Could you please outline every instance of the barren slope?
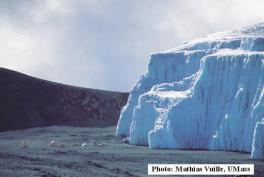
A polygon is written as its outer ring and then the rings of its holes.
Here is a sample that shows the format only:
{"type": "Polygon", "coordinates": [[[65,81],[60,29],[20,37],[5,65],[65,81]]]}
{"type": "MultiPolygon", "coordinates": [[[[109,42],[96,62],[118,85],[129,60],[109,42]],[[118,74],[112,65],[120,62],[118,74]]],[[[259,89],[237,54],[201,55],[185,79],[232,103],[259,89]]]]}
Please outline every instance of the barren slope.
{"type": "Polygon", "coordinates": [[[0,68],[0,131],[34,127],[38,126],[38,127],[54,125],[90,126],[95,126],[100,127],[116,125],[119,115],[121,107],[124,105],[127,99],[127,93],[113,92],[75,87],[47,81],[31,77],[17,72],[2,68],[0,68]]]}

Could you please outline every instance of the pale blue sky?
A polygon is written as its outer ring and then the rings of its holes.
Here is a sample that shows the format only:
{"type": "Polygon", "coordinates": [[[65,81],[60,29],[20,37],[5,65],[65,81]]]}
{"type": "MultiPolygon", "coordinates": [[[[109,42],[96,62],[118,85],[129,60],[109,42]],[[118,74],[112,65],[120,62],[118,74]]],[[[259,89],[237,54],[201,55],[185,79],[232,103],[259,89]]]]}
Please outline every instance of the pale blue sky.
{"type": "Polygon", "coordinates": [[[102,89],[125,91],[130,91],[135,84],[140,75],[146,72],[150,53],[166,50],[174,47],[186,41],[214,32],[231,29],[260,22],[264,20],[264,1],[260,0],[148,0],[43,0],[39,1],[27,0],[23,1],[17,0],[1,0],[0,5],[0,66],[23,72],[27,74],[49,80],[79,86],[102,89]]]}

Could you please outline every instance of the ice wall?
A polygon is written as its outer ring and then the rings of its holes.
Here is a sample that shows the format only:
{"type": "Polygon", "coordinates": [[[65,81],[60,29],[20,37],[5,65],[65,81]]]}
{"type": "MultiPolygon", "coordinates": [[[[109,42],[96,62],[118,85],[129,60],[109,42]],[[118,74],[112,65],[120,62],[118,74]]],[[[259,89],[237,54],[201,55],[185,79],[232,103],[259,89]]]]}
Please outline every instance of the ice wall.
{"type": "Polygon", "coordinates": [[[141,145],[147,145],[151,148],[207,149],[220,150],[230,150],[252,152],[252,157],[256,158],[259,157],[264,158],[261,154],[263,134],[260,123],[264,115],[264,24],[262,23],[253,26],[230,32],[226,32],[210,35],[204,38],[188,42],[172,50],[165,52],[151,55],[148,71],[138,82],[135,88],[131,93],[127,104],[123,109],[121,113],[117,128],[117,135],[129,137],[130,144],[141,145]]]}
{"type": "Polygon", "coordinates": [[[264,159],[264,120],[261,121],[263,122],[258,122],[256,125],[255,132],[254,130],[253,142],[252,147],[251,158],[256,159],[264,159]]]}

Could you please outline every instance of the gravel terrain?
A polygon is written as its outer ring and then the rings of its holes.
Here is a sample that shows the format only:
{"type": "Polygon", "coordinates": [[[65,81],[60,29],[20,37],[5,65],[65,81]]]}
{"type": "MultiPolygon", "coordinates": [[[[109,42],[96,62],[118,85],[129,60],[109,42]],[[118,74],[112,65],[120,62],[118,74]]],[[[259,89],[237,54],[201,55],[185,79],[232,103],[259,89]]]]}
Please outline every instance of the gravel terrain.
{"type": "Polygon", "coordinates": [[[264,172],[264,161],[256,161],[250,159],[250,154],[246,153],[215,151],[169,150],[150,150],[146,147],[142,146],[134,146],[126,144],[119,138],[115,137],[115,127],[101,128],[82,128],[63,126],[50,126],[52,127],[24,129],[26,130],[8,131],[0,133],[0,177],[60,177],[90,177],[110,176],[114,177],[118,176],[122,177],[131,176],[147,176],[147,164],[150,163],[255,163],[255,176],[263,176],[264,172]]]}

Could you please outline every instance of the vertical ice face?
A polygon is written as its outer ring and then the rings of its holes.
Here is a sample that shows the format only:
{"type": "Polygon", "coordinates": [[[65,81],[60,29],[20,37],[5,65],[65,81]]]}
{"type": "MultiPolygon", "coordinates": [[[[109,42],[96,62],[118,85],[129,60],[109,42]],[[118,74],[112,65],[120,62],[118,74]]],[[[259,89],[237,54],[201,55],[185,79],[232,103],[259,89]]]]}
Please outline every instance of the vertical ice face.
{"type": "Polygon", "coordinates": [[[264,120],[261,121],[263,122],[258,122],[256,125],[254,132],[253,139],[252,147],[251,158],[254,159],[264,159],[264,120]]]}
{"type": "Polygon", "coordinates": [[[154,82],[149,76],[146,76],[149,74],[146,74],[141,77],[138,82],[134,88],[131,92],[129,96],[127,104],[122,108],[120,115],[121,115],[118,122],[117,126],[117,130],[116,132],[117,136],[124,136],[128,137],[129,135],[129,131],[132,120],[133,114],[134,109],[138,102],[138,99],[140,95],[148,91],[152,86],[154,82]]]}
{"type": "Polygon", "coordinates": [[[210,35],[204,38],[188,42],[170,51],[151,55],[148,71],[139,81],[131,93],[127,104],[123,109],[117,127],[117,136],[129,136],[130,143],[137,145],[147,145],[151,148],[170,148],[201,149],[230,150],[252,152],[252,157],[257,158],[263,158],[262,152],[263,134],[261,121],[264,115],[264,24],[262,23],[253,26],[230,32],[226,32],[210,35]]]}

